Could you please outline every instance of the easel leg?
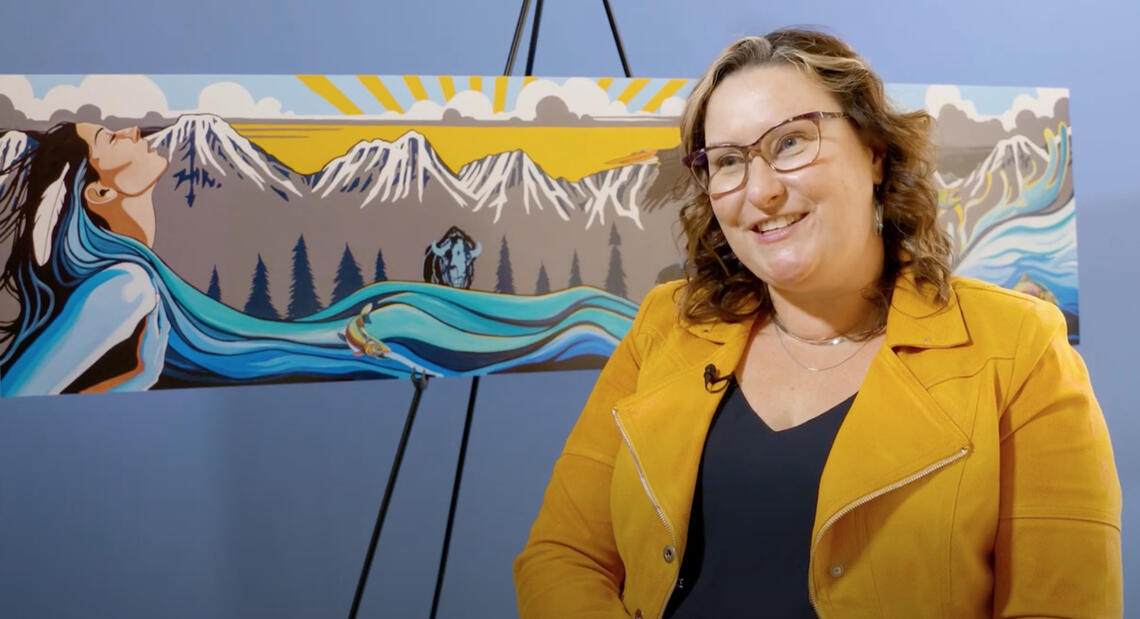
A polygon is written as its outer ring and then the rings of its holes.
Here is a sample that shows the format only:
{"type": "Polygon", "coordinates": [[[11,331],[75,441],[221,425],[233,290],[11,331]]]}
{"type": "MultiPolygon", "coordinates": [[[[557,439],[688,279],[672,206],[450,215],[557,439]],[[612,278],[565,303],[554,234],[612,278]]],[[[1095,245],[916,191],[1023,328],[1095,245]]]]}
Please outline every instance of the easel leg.
{"type": "Polygon", "coordinates": [[[461,484],[474,409],[480,378],[476,375],[472,380],[465,420],[457,462],[448,516],[437,574],[437,578],[430,615],[430,619],[435,619],[444,577],[458,498],[461,484]]]}
{"type": "Polygon", "coordinates": [[[428,380],[426,375],[418,372],[413,372],[411,377],[415,390],[393,461],[375,524],[360,575],[348,619],[354,619],[358,611],[384,521],[389,507],[393,491],[421,397],[428,380]]]}

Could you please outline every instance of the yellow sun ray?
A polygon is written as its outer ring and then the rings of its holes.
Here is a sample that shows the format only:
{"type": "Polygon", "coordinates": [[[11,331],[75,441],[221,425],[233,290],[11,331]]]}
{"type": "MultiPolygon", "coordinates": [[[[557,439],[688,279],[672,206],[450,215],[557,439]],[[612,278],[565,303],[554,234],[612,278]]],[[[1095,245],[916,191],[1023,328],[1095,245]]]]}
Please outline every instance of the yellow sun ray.
{"type": "Polygon", "coordinates": [[[404,113],[403,109],[377,76],[373,75],[358,75],[358,80],[364,85],[380,104],[388,110],[395,111],[399,113],[404,113]]]}
{"type": "Polygon", "coordinates": [[[358,107],[324,75],[296,75],[304,84],[335,107],[342,113],[346,115],[362,115],[363,111],[358,107]]]}
{"type": "Polygon", "coordinates": [[[603,90],[608,90],[614,81],[614,78],[610,77],[605,78],[599,78],[596,83],[603,90]]]}
{"type": "Polygon", "coordinates": [[[440,76],[439,81],[444,100],[444,102],[448,101],[455,96],[455,88],[453,78],[449,75],[447,76],[440,76]]]}
{"type": "Polygon", "coordinates": [[[650,78],[636,78],[631,81],[618,97],[617,100],[624,104],[628,104],[649,82],[650,78]]]}
{"type": "Polygon", "coordinates": [[[481,92],[482,90],[482,77],[478,76],[469,76],[469,88],[474,91],[481,92]]]}
{"type": "Polygon", "coordinates": [[[429,98],[419,77],[414,75],[404,75],[403,79],[413,97],[417,101],[421,101],[429,98]]]}
{"type": "Polygon", "coordinates": [[[537,80],[538,78],[534,76],[525,76],[523,81],[523,85],[524,87],[529,84],[537,80]]]}
{"type": "Polygon", "coordinates": [[[675,94],[687,83],[688,79],[674,79],[667,82],[665,86],[660,89],[658,93],[651,98],[641,109],[641,111],[650,112],[657,112],[660,107],[665,100],[675,94]]]}
{"type": "Polygon", "coordinates": [[[498,113],[504,111],[506,104],[507,89],[509,78],[508,76],[497,76],[494,81],[494,89],[493,112],[498,113]]]}

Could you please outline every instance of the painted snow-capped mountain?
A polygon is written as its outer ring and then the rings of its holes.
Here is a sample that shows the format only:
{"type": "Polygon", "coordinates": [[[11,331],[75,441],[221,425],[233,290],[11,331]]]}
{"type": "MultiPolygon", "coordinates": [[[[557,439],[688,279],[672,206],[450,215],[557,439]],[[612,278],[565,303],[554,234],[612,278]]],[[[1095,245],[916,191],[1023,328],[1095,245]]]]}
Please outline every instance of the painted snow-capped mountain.
{"type": "Polygon", "coordinates": [[[942,188],[956,188],[971,195],[984,194],[993,175],[1004,176],[1008,186],[1015,188],[1025,186],[1027,180],[1044,173],[1050,157],[1046,151],[1024,135],[1015,135],[998,142],[987,156],[969,175],[961,179],[945,179],[940,175],[936,175],[936,180],[942,188]]]}
{"type": "Polygon", "coordinates": [[[1072,198],[1071,178],[1064,172],[1067,162],[1051,161],[1051,157],[1066,157],[1067,149],[1061,148],[1056,135],[1048,151],[1023,135],[1015,135],[998,142],[980,163],[964,179],[934,173],[934,183],[943,199],[941,221],[958,252],[967,252],[980,237],[1000,222],[1018,217],[1028,212],[1050,212],[1062,206],[1072,198]],[[1045,179],[1046,174],[1056,175],[1054,179],[1045,179]]]}
{"type": "Polygon", "coordinates": [[[418,201],[423,202],[425,188],[433,179],[461,206],[467,206],[469,198],[468,194],[422,134],[412,129],[393,142],[378,139],[356,143],[346,154],[332,160],[320,171],[305,179],[314,195],[324,199],[334,192],[347,193],[356,192],[364,196],[359,206],[362,208],[377,199],[381,202],[393,202],[405,199],[413,194],[418,201]]]}
{"type": "Polygon", "coordinates": [[[516,150],[487,156],[464,165],[459,173],[459,180],[473,201],[473,212],[486,208],[494,209],[496,222],[501,218],[503,206],[509,202],[508,189],[520,187],[523,211],[529,215],[533,210],[551,210],[564,221],[570,221],[570,212],[577,209],[577,202],[563,185],[545,173],[524,151],[516,150]]]}
{"type": "Polygon", "coordinates": [[[0,136],[0,195],[4,195],[4,191],[7,186],[8,180],[12,173],[3,173],[18,157],[25,153],[28,147],[28,138],[26,134],[18,131],[10,131],[0,136]]]}
{"type": "Polygon", "coordinates": [[[303,197],[301,177],[268,155],[261,149],[239,134],[222,118],[208,113],[181,116],[176,123],[148,137],[150,144],[164,154],[171,163],[171,172],[175,178],[177,187],[187,184],[186,202],[191,206],[197,197],[196,189],[216,188],[225,182],[243,181],[251,184],[261,191],[271,190],[284,200],[303,197]]]}
{"type": "Polygon", "coordinates": [[[607,212],[612,211],[615,218],[626,218],[632,220],[639,229],[644,229],[641,219],[642,203],[658,173],[657,165],[649,163],[638,163],[602,171],[585,177],[573,186],[575,193],[581,197],[580,207],[586,216],[586,229],[595,224],[605,225],[607,212]]]}
{"type": "Polygon", "coordinates": [[[25,133],[18,131],[9,131],[0,136],[0,170],[7,168],[15,159],[25,152],[28,147],[28,138],[25,133]]]}

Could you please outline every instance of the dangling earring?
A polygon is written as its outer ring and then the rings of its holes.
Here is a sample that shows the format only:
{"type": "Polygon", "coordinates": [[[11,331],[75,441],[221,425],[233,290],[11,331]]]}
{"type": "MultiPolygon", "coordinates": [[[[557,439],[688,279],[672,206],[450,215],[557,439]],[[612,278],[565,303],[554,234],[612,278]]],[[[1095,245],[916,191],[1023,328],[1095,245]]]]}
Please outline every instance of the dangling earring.
{"type": "Polygon", "coordinates": [[[879,197],[881,185],[875,185],[873,188],[873,221],[877,233],[881,238],[883,229],[883,221],[884,207],[879,197]]]}

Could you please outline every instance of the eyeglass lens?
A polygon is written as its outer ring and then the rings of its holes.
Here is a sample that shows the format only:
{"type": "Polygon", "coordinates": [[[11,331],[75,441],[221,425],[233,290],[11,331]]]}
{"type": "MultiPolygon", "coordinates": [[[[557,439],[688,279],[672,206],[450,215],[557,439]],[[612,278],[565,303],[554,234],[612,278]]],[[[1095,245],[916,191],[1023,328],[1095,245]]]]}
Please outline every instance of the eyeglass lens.
{"type": "Polygon", "coordinates": [[[786,172],[796,170],[812,163],[818,155],[820,144],[819,126],[812,120],[804,119],[790,122],[776,127],[764,135],[759,142],[748,147],[726,146],[709,148],[706,152],[707,169],[697,176],[710,194],[724,193],[736,190],[746,182],[751,161],[754,156],[761,156],[775,171],[786,172]]]}

